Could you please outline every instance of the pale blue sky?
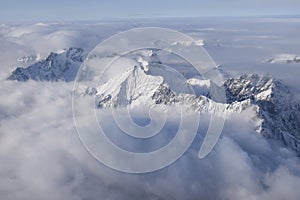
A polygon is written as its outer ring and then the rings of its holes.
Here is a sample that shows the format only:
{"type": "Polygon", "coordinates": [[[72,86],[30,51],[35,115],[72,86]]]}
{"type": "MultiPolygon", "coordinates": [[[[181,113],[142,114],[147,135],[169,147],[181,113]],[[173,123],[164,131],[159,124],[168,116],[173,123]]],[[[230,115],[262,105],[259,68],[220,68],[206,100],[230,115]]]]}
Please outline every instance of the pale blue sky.
{"type": "Polygon", "coordinates": [[[242,16],[265,15],[296,15],[300,14],[300,0],[145,0],[109,0],[105,1],[101,0],[44,0],[0,0],[0,21],[52,21],[65,20],[69,21],[82,20],[95,20],[113,18],[136,18],[145,17],[149,18],[154,17],[187,17],[210,16],[242,16]]]}

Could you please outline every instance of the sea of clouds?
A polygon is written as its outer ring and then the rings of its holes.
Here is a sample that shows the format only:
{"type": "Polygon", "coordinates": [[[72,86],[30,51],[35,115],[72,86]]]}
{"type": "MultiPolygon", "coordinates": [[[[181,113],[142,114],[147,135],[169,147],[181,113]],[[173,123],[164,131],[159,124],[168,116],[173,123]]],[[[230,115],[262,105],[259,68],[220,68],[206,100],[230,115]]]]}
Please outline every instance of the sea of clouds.
{"type": "MultiPolygon", "coordinates": [[[[128,174],[116,171],[105,166],[93,158],[86,150],[79,139],[74,123],[71,103],[73,82],[40,82],[30,81],[23,83],[5,80],[10,73],[18,64],[17,57],[39,52],[45,56],[50,52],[71,46],[81,46],[90,49],[105,37],[131,25],[118,22],[114,25],[105,23],[93,24],[48,24],[22,25],[1,25],[0,32],[1,49],[0,60],[1,69],[0,82],[0,199],[11,200],[47,200],[116,199],[128,200],[137,199],[233,199],[266,200],[282,199],[297,200],[300,196],[300,162],[296,154],[277,141],[266,138],[254,131],[255,123],[248,118],[252,113],[251,109],[239,114],[231,115],[226,120],[222,135],[212,152],[204,159],[198,159],[198,151],[209,120],[209,116],[202,116],[197,138],[188,151],[172,165],[156,172],[144,174],[128,174]]],[[[107,117],[105,123],[106,127],[111,127],[111,133],[120,132],[114,121],[107,117]]],[[[191,116],[186,113],[185,117],[191,116]]]]}

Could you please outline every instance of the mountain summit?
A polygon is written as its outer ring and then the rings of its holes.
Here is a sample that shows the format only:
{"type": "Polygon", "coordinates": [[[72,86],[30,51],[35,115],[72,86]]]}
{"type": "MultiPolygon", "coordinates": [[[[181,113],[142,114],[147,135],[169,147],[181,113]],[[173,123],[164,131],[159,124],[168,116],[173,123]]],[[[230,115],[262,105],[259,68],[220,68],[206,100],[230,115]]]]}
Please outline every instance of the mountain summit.
{"type": "MultiPolygon", "coordinates": [[[[157,53],[151,50],[143,50],[143,51],[132,53],[127,57],[133,60],[130,66],[126,66],[127,70],[121,72],[117,72],[106,81],[98,86],[93,88],[82,85],[79,86],[75,92],[80,95],[90,95],[95,96],[96,107],[100,109],[109,108],[114,108],[139,105],[158,106],[172,106],[180,105],[197,112],[213,114],[224,117],[228,114],[235,112],[242,112],[248,108],[252,108],[255,114],[255,118],[259,123],[257,131],[268,137],[279,139],[285,144],[300,153],[300,104],[295,95],[290,89],[279,80],[268,75],[265,76],[256,74],[243,75],[236,78],[228,78],[221,87],[209,80],[203,80],[198,77],[186,78],[179,72],[166,66],[164,66],[157,53]],[[212,98],[211,91],[215,93],[226,93],[226,102],[220,102],[212,98]]],[[[73,81],[80,66],[86,57],[82,48],[70,48],[60,53],[52,53],[44,60],[39,61],[26,68],[19,67],[14,70],[8,80],[26,81],[30,79],[41,81],[73,81]]]]}
{"type": "Polygon", "coordinates": [[[251,101],[251,104],[259,106],[259,111],[257,114],[262,120],[262,122],[259,131],[267,136],[282,140],[286,144],[300,153],[300,103],[290,89],[280,81],[268,75],[266,76],[262,76],[255,74],[248,75],[243,75],[237,78],[230,78],[225,81],[224,85],[226,89],[226,95],[229,103],[243,101],[247,99],[251,101]]]}
{"type": "Polygon", "coordinates": [[[26,68],[20,67],[16,68],[8,78],[9,80],[26,81],[30,79],[38,81],[56,81],[60,80],[67,81],[73,81],[75,78],[78,70],[81,64],[84,60],[86,56],[82,48],[70,48],[63,51],[64,52],[56,53],[51,52],[48,57],[44,60],[39,61],[31,65],[26,68]]]}
{"type": "Polygon", "coordinates": [[[166,80],[163,72],[161,76],[150,74],[158,68],[161,70],[167,70],[155,65],[150,67],[146,72],[141,66],[135,66],[122,75],[111,79],[104,84],[96,88],[96,100],[98,108],[133,106],[137,104],[162,106],[182,105],[198,112],[212,114],[225,117],[232,112],[240,112],[252,107],[255,113],[255,118],[260,122],[256,130],[268,137],[278,139],[299,153],[300,151],[300,104],[292,91],[279,80],[269,75],[261,75],[255,74],[243,75],[236,78],[230,78],[225,81],[223,86],[219,87],[211,81],[193,78],[183,81],[170,81],[179,78],[167,72],[168,76],[166,80]],[[211,90],[222,92],[222,87],[226,92],[226,96],[227,102],[217,102],[212,99],[210,93],[211,90]],[[177,91],[175,90],[180,87],[185,87],[185,90],[177,91]]]}

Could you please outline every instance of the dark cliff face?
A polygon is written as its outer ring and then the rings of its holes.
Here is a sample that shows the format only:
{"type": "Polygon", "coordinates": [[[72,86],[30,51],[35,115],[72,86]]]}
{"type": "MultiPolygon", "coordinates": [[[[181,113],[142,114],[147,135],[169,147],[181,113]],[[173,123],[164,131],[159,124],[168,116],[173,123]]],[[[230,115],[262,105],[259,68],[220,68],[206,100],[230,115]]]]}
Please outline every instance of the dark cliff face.
{"type": "Polygon", "coordinates": [[[174,104],[176,101],[176,94],[166,85],[163,84],[158,88],[157,92],[156,90],[152,96],[152,98],[155,102],[155,104],[166,104],[164,105],[170,104],[174,104]]]}
{"type": "Polygon", "coordinates": [[[250,99],[252,103],[258,105],[260,109],[259,114],[263,120],[262,127],[262,132],[272,137],[283,140],[283,142],[291,146],[295,149],[299,150],[300,146],[300,102],[295,97],[293,93],[280,81],[275,79],[270,76],[260,76],[256,74],[252,74],[250,75],[244,75],[237,78],[229,78],[224,84],[226,90],[228,102],[239,101],[250,99]]]}

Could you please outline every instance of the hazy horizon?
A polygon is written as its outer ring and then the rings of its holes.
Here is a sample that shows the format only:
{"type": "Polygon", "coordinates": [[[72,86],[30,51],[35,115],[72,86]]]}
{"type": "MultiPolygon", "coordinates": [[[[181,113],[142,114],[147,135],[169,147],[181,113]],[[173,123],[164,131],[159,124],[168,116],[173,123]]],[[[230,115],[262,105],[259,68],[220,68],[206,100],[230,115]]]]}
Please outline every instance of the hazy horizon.
{"type": "Polygon", "coordinates": [[[169,0],[160,2],[156,0],[149,2],[141,2],[136,0],[124,1],[115,0],[111,1],[99,1],[91,0],[83,2],[81,1],[71,1],[73,2],[55,0],[49,1],[39,1],[35,0],[23,1],[9,0],[1,1],[0,14],[0,18],[2,22],[19,21],[24,22],[35,21],[68,21],[118,19],[145,18],[154,18],[193,17],[213,17],[268,16],[295,16],[300,14],[300,2],[296,0],[281,1],[277,0],[273,0],[261,1],[257,0],[253,1],[241,0],[222,1],[216,0],[205,0],[197,1],[193,0],[185,1],[171,1],[169,0]]]}

